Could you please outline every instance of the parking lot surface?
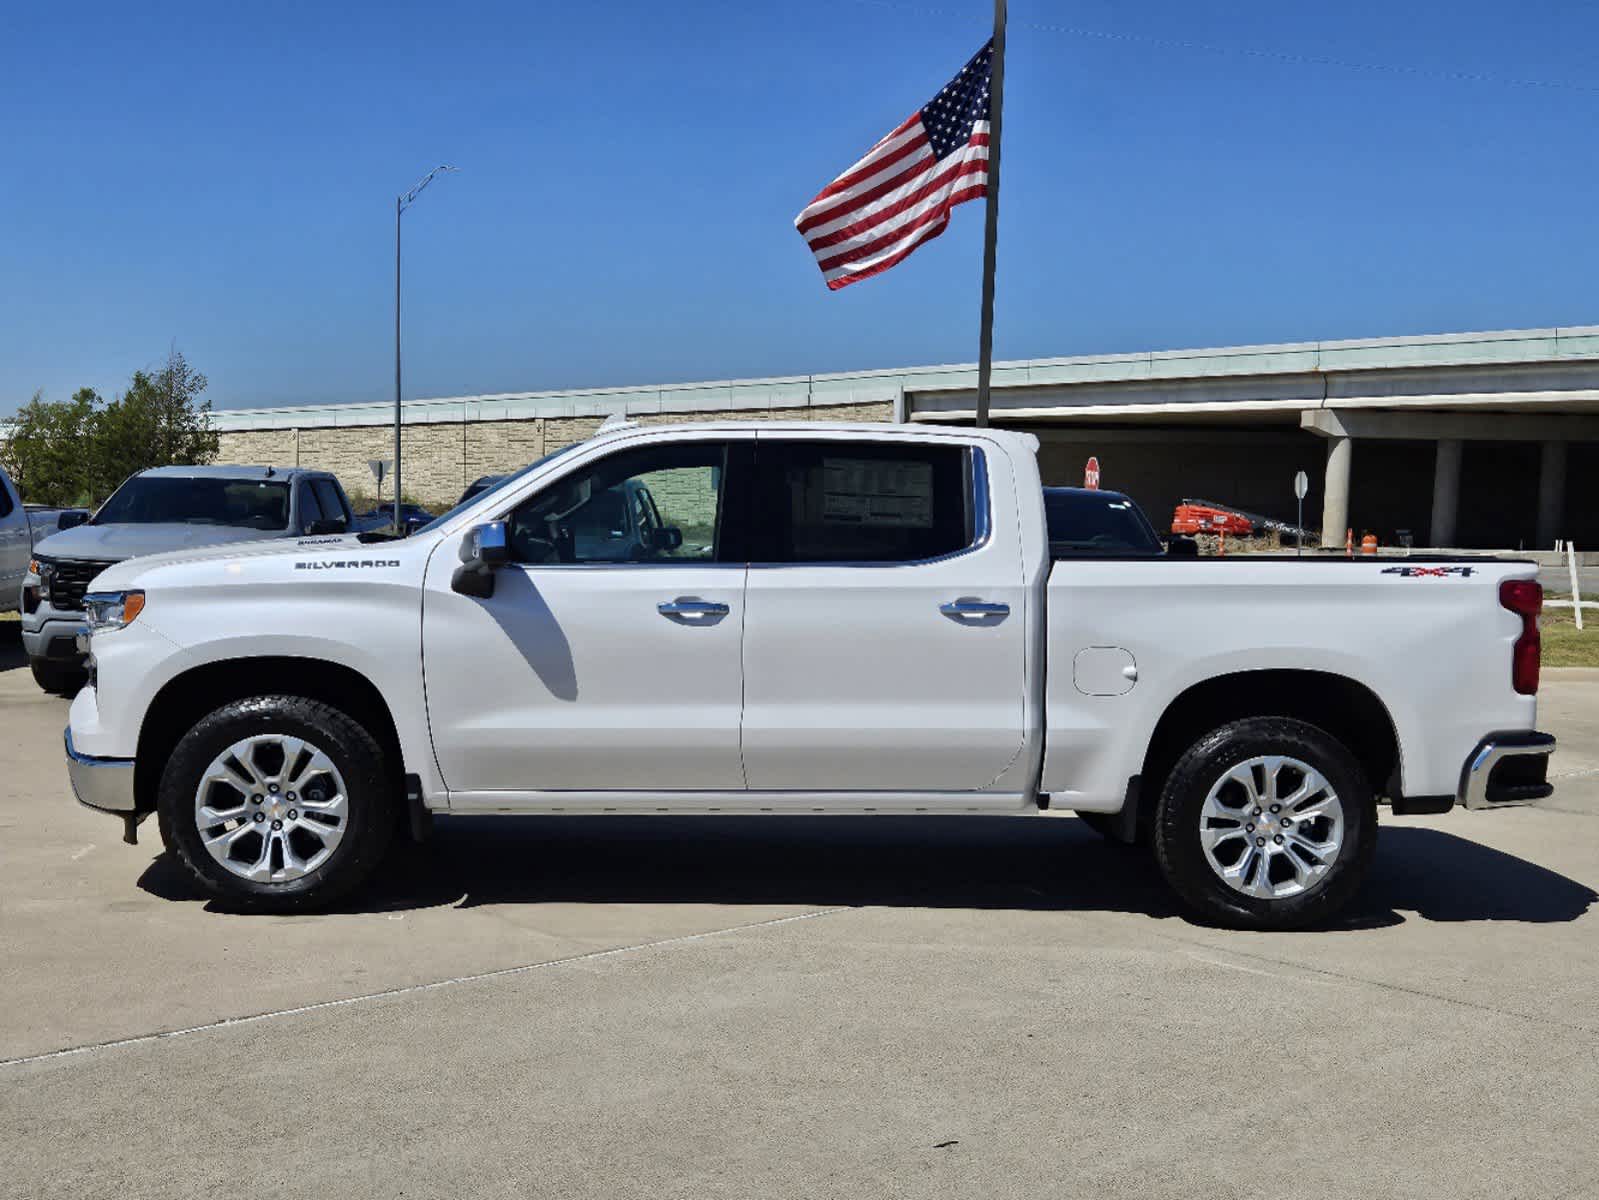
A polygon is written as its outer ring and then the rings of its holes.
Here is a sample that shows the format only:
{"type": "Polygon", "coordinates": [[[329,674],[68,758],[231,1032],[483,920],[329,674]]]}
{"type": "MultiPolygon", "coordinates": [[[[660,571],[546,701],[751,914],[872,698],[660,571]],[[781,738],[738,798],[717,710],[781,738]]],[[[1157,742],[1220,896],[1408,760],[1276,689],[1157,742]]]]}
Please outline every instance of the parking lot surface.
{"type": "Polygon", "coordinates": [[[1386,819],[1375,870],[1362,898],[1336,929],[1284,935],[1234,933],[1193,924],[1175,909],[1146,854],[1105,844],[1072,819],[440,819],[435,838],[339,913],[288,918],[235,915],[204,902],[162,855],[152,822],[126,847],[118,824],[72,802],[58,748],[67,705],[34,689],[9,625],[0,631],[0,1196],[680,1197],[940,1196],[1599,1196],[1599,911],[1599,671],[1546,672],[1540,725],[1560,736],[1556,796],[1540,809],[1386,819]]]}

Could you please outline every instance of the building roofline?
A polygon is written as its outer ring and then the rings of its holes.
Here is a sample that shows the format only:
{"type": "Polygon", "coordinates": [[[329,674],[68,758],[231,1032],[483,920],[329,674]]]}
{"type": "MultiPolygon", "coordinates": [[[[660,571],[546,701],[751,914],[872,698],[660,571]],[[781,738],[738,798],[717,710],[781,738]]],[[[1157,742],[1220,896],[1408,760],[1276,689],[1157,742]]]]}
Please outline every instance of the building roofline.
{"type": "MultiPolygon", "coordinates": [[[[1347,372],[1390,372],[1494,364],[1555,364],[1580,360],[1599,361],[1599,325],[1151,351],[1002,361],[994,364],[994,390],[1089,383],[1148,382],[1153,380],[1347,372]]],[[[976,364],[960,363],[817,374],[423,398],[403,402],[406,424],[696,412],[800,409],[899,400],[905,393],[966,392],[976,387],[976,364]]],[[[222,431],[381,425],[393,422],[392,402],[376,401],[318,405],[274,406],[213,410],[212,427],[222,431]]]]}

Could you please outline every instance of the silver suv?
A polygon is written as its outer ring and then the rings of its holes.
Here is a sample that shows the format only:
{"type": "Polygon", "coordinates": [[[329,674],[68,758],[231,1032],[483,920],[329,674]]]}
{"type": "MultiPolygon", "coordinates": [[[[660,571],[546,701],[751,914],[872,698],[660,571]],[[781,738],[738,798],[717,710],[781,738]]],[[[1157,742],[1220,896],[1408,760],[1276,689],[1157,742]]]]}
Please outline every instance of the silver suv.
{"type": "Polygon", "coordinates": [[[131,558],[192,548],[274,538],[349,532],[353,520],[349,501],[335,476],[325,471],[259,466],[159,467],[130,476],[87,522],[37,541],[21,593],[22,640],[36,682],[47,691],[74,693],[86,679],[85,656],[77,645],[77,635],[84,631],[84,597],[94,577],[111,565],[131,558]]]}

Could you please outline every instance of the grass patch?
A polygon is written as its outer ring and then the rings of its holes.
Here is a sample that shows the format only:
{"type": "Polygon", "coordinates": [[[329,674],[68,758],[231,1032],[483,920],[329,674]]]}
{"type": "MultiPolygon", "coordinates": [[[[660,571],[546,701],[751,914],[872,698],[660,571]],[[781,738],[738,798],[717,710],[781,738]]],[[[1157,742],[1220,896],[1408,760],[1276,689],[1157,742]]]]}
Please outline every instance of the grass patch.
{"type": "Polygon", "coordinates": [[[1585,628],[1580,632],[1576,629],[1574,611],[1570,609],[1551,609],[1545,608],[1539,620],[1542,644],[1542,665],[1548,667],[1599,667],[1599,610],[1584,609],[1585,628]]]}

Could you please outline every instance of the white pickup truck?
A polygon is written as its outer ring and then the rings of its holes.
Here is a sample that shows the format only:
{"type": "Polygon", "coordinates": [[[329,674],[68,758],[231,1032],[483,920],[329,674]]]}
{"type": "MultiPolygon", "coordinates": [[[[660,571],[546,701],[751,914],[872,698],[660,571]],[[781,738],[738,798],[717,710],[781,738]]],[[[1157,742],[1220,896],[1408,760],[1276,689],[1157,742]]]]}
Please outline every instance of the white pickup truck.
{"type": "Polygon", "coordinates": [[[1403,814],[1523,803],[1544,797],[1552,737],[1535,731],[1540,593],[1532,564],[1488,559],[1179,559],[1131,546],[1117,555],[1111,526],[1084,557],[1052,557],[1033,437],[996,430],[798,423],[616,426],[527,467],[400,542],[345,535],[142,557],[99,574],[86,601],[93,679],[72,704],[65,750],[77,798],[136,824],[155,811],[165,843],[211,894],[248,906],[290,911],[326,904],[366,879],[395,835],[425,833],[430,814],[925,814],[1087,819],[1108,836],[1151,843],[1161,870],[1182,899],[1211,921],[1285,928],[1326,921],[1353,895],[1374,854],[1378,797],[1403,814]]]}

